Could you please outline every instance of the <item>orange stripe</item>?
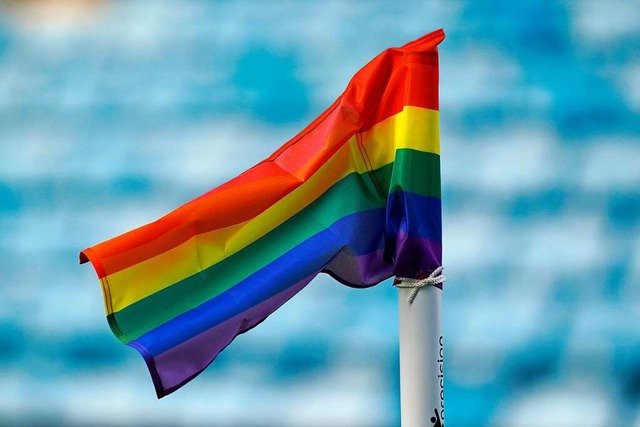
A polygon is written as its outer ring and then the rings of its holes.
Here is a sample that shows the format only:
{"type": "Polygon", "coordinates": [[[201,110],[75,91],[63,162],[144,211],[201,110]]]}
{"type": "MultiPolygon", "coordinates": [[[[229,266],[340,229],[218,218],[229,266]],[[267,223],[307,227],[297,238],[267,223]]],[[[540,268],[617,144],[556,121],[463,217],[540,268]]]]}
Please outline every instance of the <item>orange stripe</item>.
{"type": "Polygon", "coordinates": [[[403,112],[379,124],[371,130],[353,138],[302,185],[258,215],[248,221],[225,228],[195,235],[185,242],[158,255],[121,270],[109,273],[104,279],[108,281],[111,293],[111,310],[118,311],[150,295],[202,271],[208,267],[236,253],[277,227],[309,205],[336,183],[354,171],[359,174],[380,168],[394,161],[397,149],[408,149],[439,154],[438,113],[430,110],[407,107],[403,112]],[[369,162],[364,164],[363,149],[369,162]]]}

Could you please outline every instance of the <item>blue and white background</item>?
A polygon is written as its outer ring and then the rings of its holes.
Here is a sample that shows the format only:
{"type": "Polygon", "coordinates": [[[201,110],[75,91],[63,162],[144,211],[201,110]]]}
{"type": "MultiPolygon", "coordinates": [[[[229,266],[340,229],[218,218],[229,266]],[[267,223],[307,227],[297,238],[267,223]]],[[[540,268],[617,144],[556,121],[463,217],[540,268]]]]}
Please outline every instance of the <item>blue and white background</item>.
{"type": "Polygon", "coordinates": [[[448,35],[441,47],[441,108],[445,265],[444,321],[446,426],[603,426],[640,426],[640,3],[631,0],[519,1],[210,1],[4,0],[0,2],[0,425],[398,426],[399,420],[396,290],[387,282],[369,290],[353,290],[322,276],[257,329],[237,339],[204,374],[178,392],[157,402],[144,362],[135,351],[118,343],[107,327],[99,286],[91,267],[76,264],[79,250],[152,220],[234,176],[269,155],[336,99],[354,72],[384,48],[401,44],[442,26],[448,35]]]}

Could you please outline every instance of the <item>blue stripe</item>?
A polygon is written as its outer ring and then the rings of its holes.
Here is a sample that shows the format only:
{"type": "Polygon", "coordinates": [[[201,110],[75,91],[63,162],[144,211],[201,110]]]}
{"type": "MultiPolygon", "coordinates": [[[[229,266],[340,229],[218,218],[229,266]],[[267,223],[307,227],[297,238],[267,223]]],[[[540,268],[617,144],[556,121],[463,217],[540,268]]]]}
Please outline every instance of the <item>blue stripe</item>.
{"type": "MultiPolygon", "coordinates": [[[[423,196],[413,193],[401,191],[397,191],[389,195],[387,205],[387,217],[386,232],[387,238],[393,240],[400,229],[412,237],[419,237],[438,242],[442,242],[442,229],[441,200],[438,198],[423,196]]],[[[387,247],[390,241],[388,239],[387,247]]]]}
{"type": "Polygon", "coordinates": [[[439,242],[441,237],[440,225],[437,221],[440,217],[440,199],[433,198],[410,193],[393,193],[389,198],[389,208],[381,208],[353,214],[339,220],[326,229],[308,239],[228,290],[195,308],[172,319],[139,337],[135,341],[146,347],[151,355],[155,356],[196,335],[203,332],[236,315],[243,312],[319,271],[335,256],[341,252],[353,255],[365,255],[385,247],[385,228],[387,232],[387,247],[394,239],[400,229],[414,237],[420,237],[439,242]],[[427,224],[413,224],[425,220],[427,224]],[[405,206],[405,214],[400,206],[405,206]]]}

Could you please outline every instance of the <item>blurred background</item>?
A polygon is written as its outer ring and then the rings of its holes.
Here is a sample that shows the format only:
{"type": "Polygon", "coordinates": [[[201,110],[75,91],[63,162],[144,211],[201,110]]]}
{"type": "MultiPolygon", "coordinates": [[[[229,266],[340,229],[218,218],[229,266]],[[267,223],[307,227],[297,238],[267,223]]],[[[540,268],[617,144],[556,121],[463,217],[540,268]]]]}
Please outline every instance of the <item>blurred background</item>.
{"type": "Polygon", "coordinates": [[[388,281],[368,290],[352,290],[321,276],[261,326],[237,339],[204,374],[176,393],[158,402],[141,356],[116,341],[106,324],[100,287],[91,267],[78,265],[79,250],[154,219],[236,175],[267,156],[332,103],[357,69],[386,47],[397,46],[442,26],[448,34],[440,49],[445,273],[444,313],[446,426],[640,426],[640,2],[619,0],[521,1],[214,1],[0,0],[0,425],[398,426],[399,422],[396,291],[388,281]]]}

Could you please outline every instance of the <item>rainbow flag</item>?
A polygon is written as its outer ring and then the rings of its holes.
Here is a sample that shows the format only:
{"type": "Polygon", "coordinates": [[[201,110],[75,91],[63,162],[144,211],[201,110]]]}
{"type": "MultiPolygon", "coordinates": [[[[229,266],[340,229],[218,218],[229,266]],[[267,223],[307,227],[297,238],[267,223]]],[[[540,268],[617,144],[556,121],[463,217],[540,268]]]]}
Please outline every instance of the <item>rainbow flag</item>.
{"type": "Polygon", "coordinates": [[[156,221],[82,251],[80,262],[91,262],[100,279],[109,326],[119,340],[141,352],[151,374],[158,397],[168,395],[201,373],[236,336],[253,328],[308,284],[319,272],[326,272],[342,283],[356,287],[370,287],[394,275],[413,278],[426,276],[441,264],[441,218],[438,100],[438,65],[437,46],[445,37],[440,29],[403,46],[386,50],[356,73],[341,96],[309,126],[265,160],[230,181],[189,202],[156,221]]]}

